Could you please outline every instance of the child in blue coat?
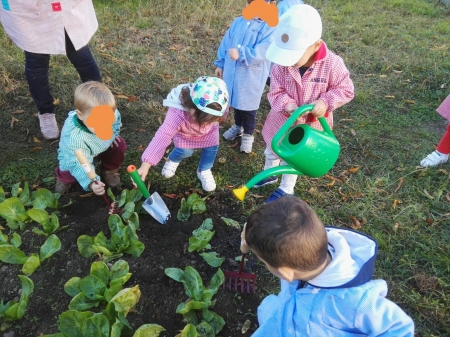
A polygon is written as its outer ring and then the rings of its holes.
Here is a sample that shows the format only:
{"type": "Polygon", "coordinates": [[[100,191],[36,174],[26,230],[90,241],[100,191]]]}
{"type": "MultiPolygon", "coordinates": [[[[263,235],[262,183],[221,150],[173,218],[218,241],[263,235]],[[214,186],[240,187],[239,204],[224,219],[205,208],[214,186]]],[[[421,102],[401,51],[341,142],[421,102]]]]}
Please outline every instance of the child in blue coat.
{"type": "Polygon", "coordinates": [[[242,235],[241,251],[247,252],[250,248],[267,267],[270,272],[281,279],[281,292],[277,295],[271,295],[264,299],[258,310],[259,328],[251,337],[281,337],[310,336],[333,337],[372,336],[409,337],[414,336],[414,324],[411,318],[396,304],[385,298],[387,294],[387,283],[383,280],[372,280],[377,248],[377,243],[370,237],[352,230],[334,227],[325,227],[311,208],[303,201],[293,196],[285,196],[263,206],[250,215],[242,235]]]}
{"type": "MultiPolygon", "coordinates": [[[[227,140],[231,140],[242,135],[240,152],[251,153],[254,139],[253,134],[256,124],[256,114],[270,69],[270,62],[264,57],[269,46],[274,29],[268,26],[263,20],[256,18],[248,21],[239,15],[233,22],[223,38],[219,47],[217,55],[218,59],[214,63],[216,67],[215,75],[225,81],[229,94],[230,106],[234,108],[234,125],[222,135],[227,140]]],[[[253,1],[247,0],[247,6],[253,1]]],[[[272,2],[266,0],[268,6],[272,2]]]]}

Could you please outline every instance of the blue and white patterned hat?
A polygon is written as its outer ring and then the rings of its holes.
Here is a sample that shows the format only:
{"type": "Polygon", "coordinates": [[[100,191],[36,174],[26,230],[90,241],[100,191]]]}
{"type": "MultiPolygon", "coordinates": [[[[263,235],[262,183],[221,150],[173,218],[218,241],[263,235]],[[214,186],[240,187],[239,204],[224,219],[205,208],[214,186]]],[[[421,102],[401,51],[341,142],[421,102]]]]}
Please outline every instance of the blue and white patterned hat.
{"type": "Polygon", "coordinates": [[[190,85],[190,96],[193,102],[199,110],[215,116],[222,116],[226,110],[228,106],[228,91],[225,83],[222,79],[215,77],[206,76],[202,76],[197,79],[194,83],[190,85]],[[214,110],[206,106],[212,103],[218,103],[221,107],[221,111],[214,110]]]}

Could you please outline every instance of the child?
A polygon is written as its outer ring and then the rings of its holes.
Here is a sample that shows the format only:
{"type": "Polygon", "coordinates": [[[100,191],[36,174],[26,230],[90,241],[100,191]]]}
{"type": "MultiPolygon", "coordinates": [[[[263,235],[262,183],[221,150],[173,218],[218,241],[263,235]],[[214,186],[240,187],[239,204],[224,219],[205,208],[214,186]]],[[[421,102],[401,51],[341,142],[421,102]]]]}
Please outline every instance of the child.
{"type": "Polygon", "coordinates": [[[110,187],[117,187],[120,182],[119,168],[124,160],[124,154],[127,147],[123,138],[119,136],[121,124],[121,116],[116,107],[114,96],[104,83],[89,81],[78,86],[75,91],[74,98],[74,103],[76,110],[69,113],[62,129],[58,152],[59,166],[56,170],[56,182],[55,191],[62,194],[69,191],[72,184],[78,181],[84,190],[91,190],[99,196],[105,193],[105,183],[110,187]],[[76,149],[81,149],[92,165],[94,159],[102,161],[102,177],[104,184],[99,178],[95,184],[88,177],[74,154],[76,149]],[[104,117],[105,125],[111,116],[109,124],[94,129],[87,121],[97,107],[103,108],[109,115],[104,117]],[[109,128],[113,129],[108,131],[111,136],[106,139],[99,132],[109,128]]]}
{"type": "Polygon", "coordinates": [[[165,178],[173,177],[180,162],[193,154],[194,149],[202,149],[197,174],[202,184],[202,188],[208,192],[215,190],[216,184],[211,171],[217,153],[219,141],[219,120],[227,108],[228,104],[228,92],[225,82],[219,78],[203,76],[199,78],[192,84],[182,84],[172,90],[163,102],[163,106],[169,107],[165,120],[158,130],[142,156],[142,165],[137,171],[144,181],[150,168],[159,162],[173,139],[175,147],[169,155],[169,160],[165,164],[161,173],[165,178]]]}
{"type": "Polygon", "coordinates": [[[414,336],[414,324],[411,318],[394,303],[386,299],[387,285],[384,280],[371,280],[373,273],[377,251],[377,243],[369,236],[352,230],[334,227],[325,227],[311,208],[303,201],[293,196],[286,196],[263,206],[250,215],[242,235],[241,250],[246,253],[250,249],[266,266],[271,273],[281,279],[281,290],[278,296],[271,295],[264,299],[258,310],[259,328],[251,337],[282,336],[393,336],[397,337],[414,336]]]}
{"type": "MultiPolygon", "coordinates": [[[[254,139],[253,134],[256,124],[256,112],[259,107],[266,80],[269,73],[270,63],[265,56],[274,29],[268,26],[263,20],[257,18],[247,21],[240,15],[231,25],[222,40],[217,53],[218,59],[214,62],[216,66],[215,75],[225,81],[230,94],[230,106],[234,108],[234,125],[222,135],[227,140],[232,140],[242,135],[240,152],[251,153],[254,139]]],[[[247,7],[251,4],[253,0],[247,0],[247,7]]]]}
{"type": "MultiPolygon", "coordinates": [[[[439,165],[444,163],[448,161],[450,150],[450,124],[449,124],[445,133],[441,139],[438,145],[437,150],[432,152],[425,158],[419,164],[424,167],[431,167],[439,165]]],[[[450,94],[447,97],[437,109],[436,111],[445,118],[450,121],[450,94]]]]}
{"type": "MultiPolygon", "coordinates": [[[[321,40],[322,24],[320,16],[316,9],[306,4],[292,6],[281,18],[274,32],[274,38],[266,54],[267,58],[275,64],[271,73],[271,84],[268,99],[271,105],[271,110],[263,127],[262,134],[267,146],[265,152],[265,169],[280,165],[280,160],[272,150],[271,145],[272,138],[292,113],[300,106],[307,104],[314,104],[314,108],[310,113],[303,115],[298,119],[297,123],[309,124],[313,128],[322,129],[317,117],[325,116],[331,128],[333,123],[333,111],[351,100],[354,96],[354,87],[346,67],[342,59],[327,49],[325,43],[321,40]]],[[[280,185],[265,202],[269,202],[287,194],[293,194],[298,175],[283,175],[280,185]]],[[[276,183],[278,179],[275,175],[260,181],[255,187],[276,183]]]]}

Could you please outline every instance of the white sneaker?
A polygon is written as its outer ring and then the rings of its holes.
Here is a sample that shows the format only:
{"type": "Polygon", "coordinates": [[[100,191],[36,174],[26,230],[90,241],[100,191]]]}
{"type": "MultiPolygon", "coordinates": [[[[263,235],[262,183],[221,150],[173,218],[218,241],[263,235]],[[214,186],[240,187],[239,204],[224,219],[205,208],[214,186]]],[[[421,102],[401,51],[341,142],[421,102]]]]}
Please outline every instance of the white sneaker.
{"type": "Polygon", "coordinates": [[[240,151],[240,152],[244,152],[248,154],[252,152],[252,145],[254,141],[254,137],[253,135],[243,134],[241,142],[240,151]]]}
{"type": "Polygon", "coordinates": [[[234,125],[225,132],[224,131],[223,138],[227,140],[232,140],[236,138],[237,137],[242,136],[243,132],[243,127],[240,127],[234,124],[234,125]]]}
{"type": "Polygon", "coordinates": [[[162,176],[166,178],[172,178],[175,174],[176,171],[179,164],[179,163],[174,162],[169,160],[169,161],[166,162],[161,172],[162,176]]]}
{"type": "Polygon", "coordinates": [[[207,192],[210,192],[215,190],[216,189],[216,185],[215,180],[210,169],[209,170],[199,171],[197,171],[197,175],[202,184],[202,188],[207,192]]]}
{"type": "Polygon", "coordinates": [[[434,151],[428,155],[420,162],[420,166],[425,167],[431,167],[439,165],[444,163],[448,161],[449,154],[441,154],[436,151],[434,151]]]}
{"type": "Polygon", "coordinates": [[[41,132],[44,138],[48,140],[51,140],[59,138],[59,135],[60,131],[58,127],[54,113],[47,113],[43,114],[38,114],[40,125],[41,132]]]}

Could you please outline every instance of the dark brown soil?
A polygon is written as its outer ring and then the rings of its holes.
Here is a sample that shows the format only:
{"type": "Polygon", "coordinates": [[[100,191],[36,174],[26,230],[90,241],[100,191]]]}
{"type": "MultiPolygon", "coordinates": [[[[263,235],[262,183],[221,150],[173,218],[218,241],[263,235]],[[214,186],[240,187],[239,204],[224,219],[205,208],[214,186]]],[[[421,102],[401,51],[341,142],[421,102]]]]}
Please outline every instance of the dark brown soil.
{"type": "MultiPolygon", "coordinates": [[[[145,249],[139,259],[127,254],[122,258],[129,263],[132,276],[124,287],[140,286],[141,298],[134,310],[127,317],[134,329],[144,324],[152,323],[162,325],[167,330],[160,335],[174,337],[185,325],[181,315],[174,313],[178,304],[187,299],[182,284],[174,281],[165,275],[164,269],[171,267],[184,268],[189,265],[197,268],[206,286],[217,269],[209,266],[198,253],[187,253],[187,242],[194,229],[198,228],[204,219],[212,217],[215,233],[211,242],[212,250],[226,258],[221,270],[237,270],[238,265],[234,258],[239,255],[240,234],[238,229],[226,225],[220,218],[222,216],[232,218],[242,223],[245,219],[240,205],[228,206],[231,195],[227,190],[213,194],[207,202],[207,212],[200,215],[194,215],[185,223],[178,221],[176,216],[181,200],[163,197],[171,211],[172,219],[165,225],[161,225],[148,215],[140,214],[139,240],[145,244],[145,249]]],[[[107,225],[108,209],[101,198],[94,196],[81,198],[77,193],[60,198],[60,205],[65,205],[71,198],[74,203],[60,210],[60,223],[69,227],[57,233],[62,243],[61,250],[45,262],[31,277],[35,285],[24,319],[14,322],[6,332],[15,331],[15,337],[31,337],[58,332],[58,318],[61,313],[67,310],[71,297],[64,292],[63,286],[66,281],[75,276],[83,277],[89,274],[90,265],[96,258],[88,259],[81,256],[78,251],[76,242],[78,237],[83,234],[93,236],[102,230],[109,238],[109,230],[107,225]]],[[[276,287],[277,282],[253,256],[249,255],[247,268],[258,274],[258,288],[256,294],[238,293],[221,289],[215,296],[216,303],[212,310],[223,317],[226,324],[219,336],[249,336],[257,327],[256,309],[262,298],[268,294],[267,290],[276,287]],[[253,323],[246,334],[241,333],[242,324],[248,319],[253,323]]],[[[20,282],[16,275],[21,274],[21,266],[13,265],[3,265],[0,280],[0,298],[7,301],[19,296],[20,282]]],[[[20,248],[28,254],[38,251],[45,238],[32,233],[30,227],[22,235],[23,244],[20,248]]]]}

